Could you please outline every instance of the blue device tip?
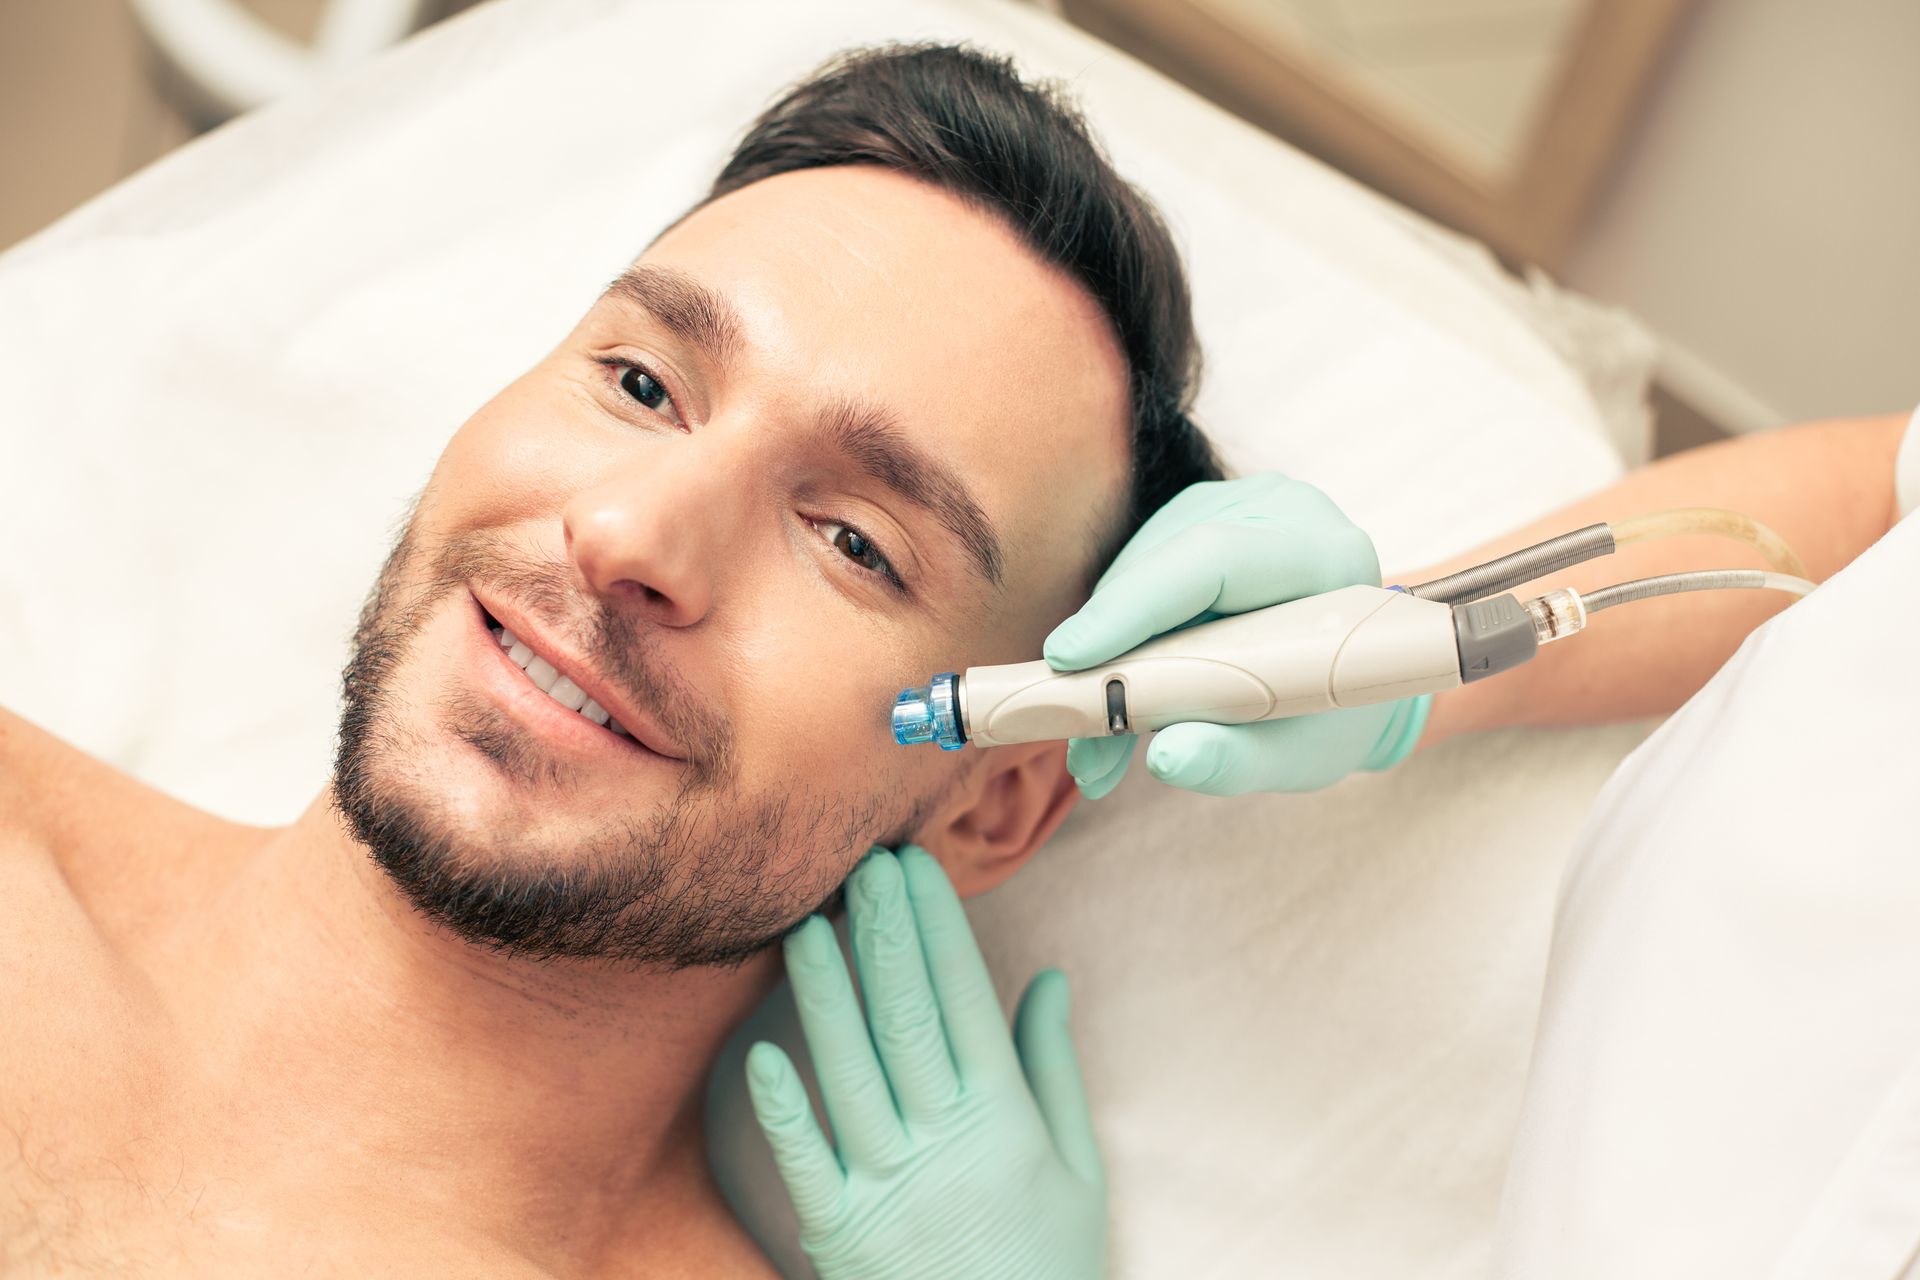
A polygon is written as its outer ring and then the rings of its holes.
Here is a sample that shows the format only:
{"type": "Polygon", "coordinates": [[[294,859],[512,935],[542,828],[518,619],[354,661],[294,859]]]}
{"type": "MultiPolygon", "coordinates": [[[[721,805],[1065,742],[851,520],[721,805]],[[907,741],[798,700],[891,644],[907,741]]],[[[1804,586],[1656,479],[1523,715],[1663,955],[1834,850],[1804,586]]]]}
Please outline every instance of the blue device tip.
{"type": "Polygon", "coordinates": [[[892,713],[892,725],[896,744],[909,745],[933,742],[945,750],[956,750],[965,745],[965,736],[959,720],[955,673],[943,673],[932,678],[928,685],[906,689],[897,696],[892,713]]]}
{"type": "Polygon", "coordinates": [[[892,723],[895,740],[899,745],[909,745],[931,741],[934,733],[930,691],[927,686],[905,689],[898,696],[892,712],[892,723]]]}

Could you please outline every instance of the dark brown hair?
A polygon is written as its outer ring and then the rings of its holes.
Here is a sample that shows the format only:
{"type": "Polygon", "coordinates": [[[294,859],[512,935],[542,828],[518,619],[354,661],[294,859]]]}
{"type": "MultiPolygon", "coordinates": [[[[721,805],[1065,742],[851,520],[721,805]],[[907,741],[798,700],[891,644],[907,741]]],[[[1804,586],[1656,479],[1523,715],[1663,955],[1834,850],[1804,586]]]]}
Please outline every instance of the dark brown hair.
{"type": "Polygon", "coordinates": [[[1112,324],[1129,369],[1131,414],[1131,492],[1118,527],[1107,532],[1092,573],[1096,576],[1153,511],[1191,483],[1222,478],[1211,444],[1186,415],[1201,365],[1187,282],[1177,249],[1154,206],[1114,170],[1078,112],[1055,86],[1024,83],[1008,59],[949,44],[883,45],[842,54],[784,94],[751,126],[711,188],[708,201],[778,174],[809,168],[865,164],[893,169],[964,198],[1009,224],[1041,259],[1065,271],[1094,297],[1112,324]]]}

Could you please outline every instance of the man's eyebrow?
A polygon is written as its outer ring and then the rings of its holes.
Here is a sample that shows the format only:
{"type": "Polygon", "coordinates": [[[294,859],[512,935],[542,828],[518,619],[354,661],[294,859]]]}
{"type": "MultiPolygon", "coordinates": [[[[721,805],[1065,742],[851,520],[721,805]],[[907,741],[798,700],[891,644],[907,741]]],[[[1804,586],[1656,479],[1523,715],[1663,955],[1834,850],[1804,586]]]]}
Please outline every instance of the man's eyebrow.
{"type": "Polygon", "coordinates": [[[932,513],[952,536],[962,544],[979,575],[996,588],[1003,586],[1003,556],[996,530],[957,472],[904,437],[890,415],[873,406],[844,400],[823,414],[817,424],[826,443],[854,463],[859,469],[910,502],[932,513]]]}
{"type": "Polygon", "coordinates": [[[626,302],[652,315],[660,324],[717,363],[724,363],[736,353],[741,341],[742,326],[737,313],[726,297],[685,273],[665,267],[637,265],[627,270],[609,285],[602,297],[626,302]]]}
{"type": "MultiPolygon", "coordinates": [[[[1003,556],[998,536],[979,503],[955,471],[906,439],[890,414],[870,405],[843,400],[821,416],[818,424],[825,442],[868,475],[912,503],[932,513],[965,549],[977,572],[995,588],[1003,585],[1003,556]]],[[[687,274],[665,267],[636,264],[611,283],[603,296],[634,305],[717,363],[725,363],[741,346],[743,325],[727,298],[687,274]]]]}

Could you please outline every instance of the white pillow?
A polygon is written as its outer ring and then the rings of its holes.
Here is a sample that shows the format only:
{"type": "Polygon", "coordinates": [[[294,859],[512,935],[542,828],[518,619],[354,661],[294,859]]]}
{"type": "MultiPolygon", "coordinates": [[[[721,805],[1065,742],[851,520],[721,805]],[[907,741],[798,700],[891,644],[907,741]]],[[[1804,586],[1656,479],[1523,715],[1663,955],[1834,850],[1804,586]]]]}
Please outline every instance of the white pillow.
{"type": "MultiPolygon", "coordinates": [[[[1376,539],[1389,570],[1444,556],[1607,482],[1622,469],[1601,413],[1507,282],[1409,216],[1042,13],[960,0],[607,4],[596,0],[509,0],[444,23],[366,70],[202,138],[0,259],[0,519],[13,552],[0,572],[0,623],[10,643],[0,702],[160,787],[240,821],[289,821],[326,777],[344,643],[402,510],[455,425],[553,344],[648,237],[697,198],[741,128],[779,87],[842,46],[884,38],[971,37],[1071,82],[1124,170],[1161,202],[1188,253],[1210,367],[1198,414],[1239,467],[1279,467],[1323,485],[1376,539]]],[[[1010,994],[1041,961],[1067,967],[1114,1184],[1122,1274],[1465,1274],[1484,1246],[1526,1043],[1555,861],[1624,737],[1547,736],[1467,745],[1324,796],[1220,803],[1135,785],[1076,817],[1032,869],[979,905],[979,927],[1010,994]],[[1486,772],[1523,755],[1529,787],[1486,772]]],[[[775,1188],[748,1160],[729,1180],[777,1206],[775,1188]]],[[[756,1139],[736,1127],[715,1132],[717,1149],[758,1157],[756,1139]]]]}

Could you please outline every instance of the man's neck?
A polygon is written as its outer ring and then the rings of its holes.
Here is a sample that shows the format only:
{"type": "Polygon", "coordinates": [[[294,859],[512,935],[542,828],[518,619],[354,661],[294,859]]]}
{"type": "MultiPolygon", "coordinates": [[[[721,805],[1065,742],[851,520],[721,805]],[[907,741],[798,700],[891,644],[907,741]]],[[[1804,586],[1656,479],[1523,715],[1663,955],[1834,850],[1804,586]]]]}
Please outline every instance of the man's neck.
{"type": "Polygon", "coordinates": [[[305,1157],[329,1177],[378,1176],[399,1199],[446,1216],[449,1227],[500,1237],[554,1270],[598,1270],[638,1229],[712,1210],[698,1119],[705,1072],[729,1033],[774,981],[773,952],[740,969],[634,973],[582,961],[536,962],[509,957],[457,940],[413,911],[345,828],[325,792],[294,825],[273,833],[182,931],[173,1005],[194,1070],[248,1137],[305,1157]]]}

